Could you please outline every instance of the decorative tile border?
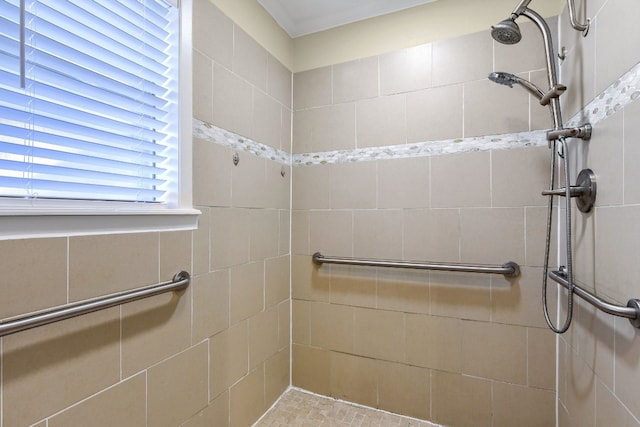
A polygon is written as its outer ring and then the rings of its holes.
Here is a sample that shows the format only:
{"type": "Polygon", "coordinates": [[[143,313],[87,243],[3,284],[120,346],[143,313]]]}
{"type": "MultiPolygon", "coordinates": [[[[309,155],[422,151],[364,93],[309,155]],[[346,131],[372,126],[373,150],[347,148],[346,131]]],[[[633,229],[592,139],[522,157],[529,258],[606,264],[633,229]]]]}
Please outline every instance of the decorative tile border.
{"type": "MultiPolygon", "coordinates": [[[[515,148],[542,146],[547,145],[546,130],[454,139],[377,147],[299,154],[290,154],[193,118],[193,136],[237,150],[251,153],[257,156],[269,159],[285,165],[304,166],[404,158],[515,148]]],[[[638,63],[613,84],[606,89],[579,112],[565,123],[565,127],[574,127],[589,121],[593,126],[605,118],[619,111],[628,104],[640,98],[640,63],[638,63]]]]}

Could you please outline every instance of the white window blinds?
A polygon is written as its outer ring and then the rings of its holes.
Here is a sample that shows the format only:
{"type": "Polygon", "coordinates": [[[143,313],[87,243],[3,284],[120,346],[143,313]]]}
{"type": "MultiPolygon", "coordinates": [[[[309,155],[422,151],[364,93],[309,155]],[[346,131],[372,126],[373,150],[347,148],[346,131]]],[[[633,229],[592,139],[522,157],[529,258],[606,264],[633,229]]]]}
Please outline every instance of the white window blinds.
{"type": "Polygon", "coordinates": [[[0,197],[38,199],[67,199],[165,203],[167,194],[175,191],[178,135],[178,41],[179,15],[177,9],[163,0],[0,0],[0,197]]]}

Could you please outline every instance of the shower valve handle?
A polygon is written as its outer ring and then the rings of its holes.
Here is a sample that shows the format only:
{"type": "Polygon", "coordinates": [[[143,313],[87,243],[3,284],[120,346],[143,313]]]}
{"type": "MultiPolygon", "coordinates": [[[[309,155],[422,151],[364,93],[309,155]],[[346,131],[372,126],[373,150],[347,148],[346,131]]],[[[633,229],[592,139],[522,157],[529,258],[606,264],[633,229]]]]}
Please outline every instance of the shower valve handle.
{"type": "MultiPolygon", "coordinates": [[[[590,169],[584,169],[578,175],[576,185],[569,187],[569,196],[578,198],[576,202],[579,210],[584,213],[589,212],[593,207],[595,203],[597,188],[597,182],[595,173],[590,169]]],[[[542,191],[542,195],[549,196],[566,196],[566,187],[542,191]]]]}

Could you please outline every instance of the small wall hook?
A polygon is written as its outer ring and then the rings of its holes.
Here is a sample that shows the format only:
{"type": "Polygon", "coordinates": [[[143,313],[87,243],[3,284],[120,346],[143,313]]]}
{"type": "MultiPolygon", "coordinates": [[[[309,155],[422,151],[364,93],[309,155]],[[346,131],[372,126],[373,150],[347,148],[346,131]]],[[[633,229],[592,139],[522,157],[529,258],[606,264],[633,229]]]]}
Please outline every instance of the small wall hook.
{"type": "Polygon", "coordinates": [[[233,163],[236,167],[239,164],[240,158],[238,153],[236,151],[233,156],[233,163]]]}

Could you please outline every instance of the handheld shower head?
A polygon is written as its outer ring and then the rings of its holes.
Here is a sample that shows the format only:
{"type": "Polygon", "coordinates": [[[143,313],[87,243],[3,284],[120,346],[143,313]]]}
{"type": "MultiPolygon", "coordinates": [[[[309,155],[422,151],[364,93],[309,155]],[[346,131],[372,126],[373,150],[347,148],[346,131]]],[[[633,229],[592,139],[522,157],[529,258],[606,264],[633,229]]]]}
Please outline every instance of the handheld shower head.
{"type": "Polygon", "coordinates": [[[494,39],[499,42],[503,44],[516,44],[521,40],[522,36],[519,27],[515,22],[513,17],[504,20],[492,27],[491,34],[494,39]]]}
{"type": "Polygon", "coordinates": [[[539,100],[541,100],[545,97],[545,93],[539,88],[534,84],[529,81],[507,72],[493,72],[488,75],[489,80],[499,84],[507,86],[512,88],[514,84],[519,84],[525,88],[539,100]]]}

